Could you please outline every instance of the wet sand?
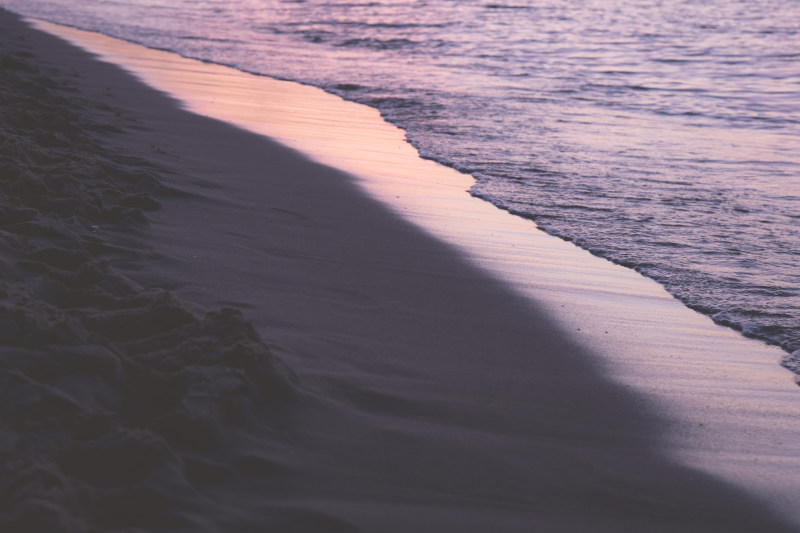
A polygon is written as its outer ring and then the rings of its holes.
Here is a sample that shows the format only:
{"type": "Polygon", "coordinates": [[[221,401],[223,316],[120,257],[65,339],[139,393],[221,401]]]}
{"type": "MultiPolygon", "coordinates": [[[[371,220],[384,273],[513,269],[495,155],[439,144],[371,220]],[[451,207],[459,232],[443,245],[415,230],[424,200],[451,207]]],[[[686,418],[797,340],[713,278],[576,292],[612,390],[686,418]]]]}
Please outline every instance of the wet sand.
{"type": "Polygon", "coordinates": [[[463,252],[428,235],[368,195],[350,175],[315,162],[264,137],[180,109],[178,103],[123,72],[3,14],[4,66],[4,181],[14,180],[4,210],[3,324],[9,340],[3,344],[3,491],[7,496],[1,520],[12,530],[35,525],[42,531],[114,530],[132,526],[148,531],[256,531],[272,526],[294,531],[790,531],[773,511],[742,491],[668,458],[670,420],[642,396],[607,379],[596,355],[543,308],[477,268],[463,252]],[[53,175],[65,176],[66,185],[53,185],[53,175]]]}

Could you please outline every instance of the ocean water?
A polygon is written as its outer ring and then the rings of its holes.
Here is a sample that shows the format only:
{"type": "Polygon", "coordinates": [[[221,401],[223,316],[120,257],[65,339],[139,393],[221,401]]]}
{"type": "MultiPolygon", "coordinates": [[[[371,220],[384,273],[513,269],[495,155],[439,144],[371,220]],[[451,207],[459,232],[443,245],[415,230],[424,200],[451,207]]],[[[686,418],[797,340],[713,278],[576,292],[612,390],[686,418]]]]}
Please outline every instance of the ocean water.
{"type": "Polygon", "coordinates": [[[796,353],[785,362],[800,374],[800,4],[795,0],[502,0],[478,2],[447,0],[284,0],[0,0],[0,4],[18,13],[70,25],[251,72],[308,83],[377,108],[390,121],[403,128],[420,154],[475,176],[474,195],[534,222],[542,229],[654,279],[685,304],[742,333],[796,353]]]}

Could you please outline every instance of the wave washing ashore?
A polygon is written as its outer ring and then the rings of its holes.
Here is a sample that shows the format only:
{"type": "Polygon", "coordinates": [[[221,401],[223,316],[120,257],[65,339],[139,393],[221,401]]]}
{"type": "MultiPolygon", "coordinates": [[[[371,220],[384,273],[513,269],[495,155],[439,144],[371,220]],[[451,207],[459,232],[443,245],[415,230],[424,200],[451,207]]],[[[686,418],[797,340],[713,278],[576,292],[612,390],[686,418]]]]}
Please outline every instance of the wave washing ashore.
{"type": "MultiPolygon", "coordinates": [[[[253,72],[309,83],[379,109],[391,121],[402,127],[423,155],[472,174],[477,181],[472,193],[502,208],[534,220],[540,228],[655,279],[686,304],[717,321],[790,352],[800,349],[800,285],[797,273],[800,215],[800,118],[797,62],[800,52],[797,2],[691,2],[682,0],[622,2],[404,2],[255,2],[224,4],[181,1],[155,5],[150,1],[108,2],[53,0],[3,0],[2,4],[24,14],[71,25],[253,72]]],[[[798,372],[797,354],[784,363],[798,372]]]]}
{"type": "MultiPolygon", "coordinates": [[[[7,531],[398,531],[708,532],[793,531],[797,522],[798,466],[795,389],[772,364],[737,366],[748,377],[758,373],[775,383],[731,379],[715,365],[678,380],[665,371],[651,387],[677,393],[685,387],[717,434],[733,433],[739,441],[694,439],[682,449],[676,437],[706,432],[645,396],[605,379],[607,369],[541,308],[476,269],[460,253],[420,231],[363,193],[348,175],[315,163],[263,137],[181,109],[178,103],[116,68],[26,25],[0,9],[0,89],[3,276],[0,280],[0,459],[0,529],[7,531]],[[722,461],[739,474],[730,485],[702,465],[722,461]],[[700,469],[673,458],[682,451],[701,455],[700,469]]],[[[280,83],[85,33],[84,42],[132,51],[131,59],[171,73],[201,92],[215,86],[246,110],[252,108],[248,84],[280,83]]],[[[699,356],[717,346],[769,350],[719,328],[680,320],[678,344],[704,338],[699,356]]],[[[298,111],[308,112],[310,88],[285,83],[298,111]]],[[[467,196],[468,201],[518,223],[526,223],[467,196]]],[[[669,348],[662,368],[680,367],[669,348]]],[[[657,299],[700,319],[665,295],[657,299]]],[[[81,32],[39,24],[57,34],[81,32]]],[[[323,118],[324,106],[304,116],[323,118]]],[[[367,120],[348,127],[373,128],[367,120]]],[[[559,294],[574,289],[562,282],[559,294]]]]}

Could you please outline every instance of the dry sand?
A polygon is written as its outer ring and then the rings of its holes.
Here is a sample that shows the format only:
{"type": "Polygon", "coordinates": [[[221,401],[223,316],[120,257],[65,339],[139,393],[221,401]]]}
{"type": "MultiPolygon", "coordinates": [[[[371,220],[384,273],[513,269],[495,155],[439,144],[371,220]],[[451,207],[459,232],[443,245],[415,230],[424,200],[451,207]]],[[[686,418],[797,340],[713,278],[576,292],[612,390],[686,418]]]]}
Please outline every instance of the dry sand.
{"type": "Polygon", "coordinates": [[[670,460],[660,445],[669,426],[642,398],[605,380],[591,351],[579,345],[546,313],[473,266],[457,250],[428,236],[367,196],[348,175],[311,161],[263,137],[179,109],[178,103],[132,79],[129,75],[47,35],[25,28],[15,17],[2,12],[2,215],[0,233],[3,243],[0,451],[3,455],[1,525],[8,531],[265,531],[593,531],[792,531],[776,515],[741,491],[670,460]]]}

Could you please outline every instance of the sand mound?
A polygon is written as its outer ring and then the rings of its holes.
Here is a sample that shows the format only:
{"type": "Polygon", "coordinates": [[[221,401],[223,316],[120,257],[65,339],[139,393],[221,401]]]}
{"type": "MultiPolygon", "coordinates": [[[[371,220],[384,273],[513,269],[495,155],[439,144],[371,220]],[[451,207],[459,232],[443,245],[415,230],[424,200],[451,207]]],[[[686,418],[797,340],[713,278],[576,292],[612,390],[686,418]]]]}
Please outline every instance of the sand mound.
{"type": "Polygon", "coordinates": [[[182,527],[186,510],[200,505],[193,484],[213,482],[214,475],[196,455],[225,447],[225,426],[245,423],[260,407],[280,401],[293,389],[293,374],[276,360],[240,311],[228,308],[199,313],[155,283],[149,287],[130,274],[147,269],[146,212],[160,208],[159,198],[180,192],[161,186],[157,175],[165,170],[105,147],[101,138],[118,111],[86,100],[64,81],[69,75],[40,65],[26,47],[25,35],[2,14],[0,36],[0,266],[0,496],[0,528],[4,531],[93,531],[103,529],[182,527]]]}

